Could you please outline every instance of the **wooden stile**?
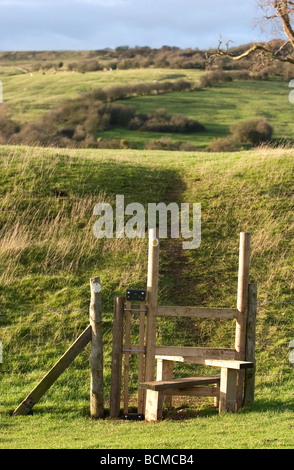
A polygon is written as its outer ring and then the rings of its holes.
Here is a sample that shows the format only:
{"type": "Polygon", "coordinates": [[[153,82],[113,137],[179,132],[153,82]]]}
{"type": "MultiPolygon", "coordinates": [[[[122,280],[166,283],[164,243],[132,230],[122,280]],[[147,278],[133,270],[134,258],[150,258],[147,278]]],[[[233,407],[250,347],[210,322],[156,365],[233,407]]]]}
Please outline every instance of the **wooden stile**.
{"type": "Polygon", "coordinates": [[[101,303],[101,289],[100,278],[98,277],[90,279],[91,299],[89,312],[90,320],[90,324],[92,331],[92,344],[90,358],[90,369],[91,373],[90,392],[90,413],[91,417],[96,419],[104,417],[104,407],[103,384],[103,347],[101,322],[102,324],[101,312],[102,308],[101,303]]]}
{"type": "MultiPolygon", "coordinates": [[[[157,306],[159,267],[159,242],[156,236],[156,230],[152,228],[149,232],[147,295],[146,306],[143,301],[139,305],[128,301],[119,308],[124,310],[125,326],[125,339],[122,347],[120,340],[113,339],[117,343],[112,350],[121,349],[117,354],[121,372],[121,355],[125,353],[124,370],[124,412],[128,414],[129,394],[129,380],[130,354],[138,354],[138,380],[140,385],[138,391],[138,413],[144,413],[147,421],[158,419],[162,416],[162,406],[164,398],[170,404],[173,395],[206,396],[215,397],[215,404],[219,404],[219,411],[237,411],[242,405],[244,379],[245,371],[249,379],[253,377],[251,369],[255,366],[251,350],[256,337],[250,332],[255,325],[255,316],[249,320],[248,312],[256,310],[256,300],[252,303],[250,299],[253,294],[248,293],[249,279],[250,244],[250,233],[240,233],[237,308],[221,308],[174,306],[157,306]],[[178,346],[156,346],[156,323],[157,317],[169,317],[209,318],[236,320],[235,348],[192,347],[178,346]],[[173,365],[175,361],[221,368],[220,386],[216,383],[209,383],[205,386],[189,386],[184,392],[178,380],[173,380],[173,365]],[[133,314],[139,318],[139,340],[137,345],[131,344],[131,318],[133,314]],[[153,388],[153,382],[157,388],[162,381],[169,382],[167,389],[158,390],[153,388]],[[155,382],[155,365],[157,359],[157,378],[155,382]],[[146,329],[146,342],[145,339],[145,320],[147,310],[146,329]]],[[[121,381],[116,391],[116,412],[111,412],[112,418],[119,415],[119,394],[121,381]]],[[[248,380],[248,385],[252,398],[252,388],[255,382],[248,380]]],[[[119,328],[121,339],[123,336],[122,319],[119,328]]],[[[200,380],[211,380],[204,377],[200,380]]],[[[191,380],[191,377],[183,380],[191,380]]]]}

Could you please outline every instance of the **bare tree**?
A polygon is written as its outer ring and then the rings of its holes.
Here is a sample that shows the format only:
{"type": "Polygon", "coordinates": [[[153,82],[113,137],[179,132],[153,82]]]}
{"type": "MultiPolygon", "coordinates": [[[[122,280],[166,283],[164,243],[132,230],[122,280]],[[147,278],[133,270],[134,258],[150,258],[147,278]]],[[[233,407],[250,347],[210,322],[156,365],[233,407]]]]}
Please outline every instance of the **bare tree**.
{"type": "Polygon", "coordinates": [[[260,51],[261,53],[281,62],[286,62],[294,64],[294,1],[286,0],[257,0],[258,7],[263,11],[263,21],[270,22],[274,30],[281,32],[286,36],[286,41],[277,48],[273,47],[264,42],[255,43],[251,47],[241,54],[237,55],[230,54],[229,49],[229,45],[231,41],[223,42],[222,38],[220,38],[217,48],[216,56],[223,56],[235,61],[237,61],[247,57],[257,51],[260,51]],[[221,47],[225,44],[225,49],[221,47]]]}

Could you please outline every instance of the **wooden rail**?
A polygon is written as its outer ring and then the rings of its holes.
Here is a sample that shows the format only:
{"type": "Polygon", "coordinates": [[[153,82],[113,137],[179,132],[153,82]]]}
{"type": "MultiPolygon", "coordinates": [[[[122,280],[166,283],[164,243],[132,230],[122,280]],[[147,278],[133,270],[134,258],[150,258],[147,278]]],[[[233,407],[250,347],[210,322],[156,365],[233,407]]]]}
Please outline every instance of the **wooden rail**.
{"type": "Polygon", "coordinates": [[[156,346],[155,351],[156,356],[175,356],[192,357],[201,359],[205,358],[210,359],[236,359],[236,353],[235,349],[225,348],[210,348],[192,347],[170,346],[156,346]]]}
{"type": "Polygon", "coordinates": [[[176,306],[157,306],[157,316],[162,317],[162,316],[177,317],[202,318],[220,318],[230,320],[236,319],[238,315],[238,309],[222,308],[214,308],[198,307],[176,306]]]}

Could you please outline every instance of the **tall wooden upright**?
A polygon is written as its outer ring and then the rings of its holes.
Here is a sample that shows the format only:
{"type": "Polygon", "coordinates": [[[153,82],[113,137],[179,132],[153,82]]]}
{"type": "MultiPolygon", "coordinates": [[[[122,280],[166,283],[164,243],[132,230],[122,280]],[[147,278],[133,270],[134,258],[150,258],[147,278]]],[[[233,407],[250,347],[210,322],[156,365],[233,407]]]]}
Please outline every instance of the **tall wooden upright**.
{"type": "MultiPolygon", "coordinates": [[[[241,232],[240,235],[239,264],[238,281],[237,304],[237,308],[238,312],[236,322],[236,334],[235,339],[236,359],[244,361],[246,357],[246,329],[248,305],[249,270],[250,260],[250,246],[251,234],[246,232],[241,232]]],[[[236,404],[237,410],[242,407],[243,397],[244,371],[240,371],[238,374],[236,404]]]]}
{"type": "Polygon", "coordinates": [[[90,309],[89,313],[90,319],[90,324],[92,331],[92,344],[90,356],[91,383],[90,386],[90,413],[92,418],[103,418],[104,414],[103,380],[103,353],[102,330],[101,326],[102,321],[101,314],[101,290],[100,277],[90,278],[91,298],[90,309]]]}
{"type": "Polygon", "coordinates": [[[254,404],[255,374],[256,370],[255,361],[255,353],[256,331],[257,300],[257,284],[253,283],[249,283],[248,300],[247,328],[246,335],[246,361],[253,362],[254,366],[252,369],[245,369],[245,376],[244,399],[243,405],[248,406],[254,404]]]}
{"type": "Polygon", "coordinates": [[[159,261],[159,240],[157,237],[156,229],[150,229],[149,234],[148,268],[147,285],[147,307],[148,311],[147,315],[146,334],[146,344],[145,367],[145,381],[151,381],[155,379],[155,359],[156,337],[157,302],[158,292],[159,261]]]}
{"type": "Polygon", "coordinates": [[[122,372],[122,360],[123,338],[123,329],[124,307],[124,297],[115,297],[114,302],[113,332],[112,358],[111,379],[110,402],[110,418],[118,418],[120,414],[120,400],[121,394],[122,372]]]}

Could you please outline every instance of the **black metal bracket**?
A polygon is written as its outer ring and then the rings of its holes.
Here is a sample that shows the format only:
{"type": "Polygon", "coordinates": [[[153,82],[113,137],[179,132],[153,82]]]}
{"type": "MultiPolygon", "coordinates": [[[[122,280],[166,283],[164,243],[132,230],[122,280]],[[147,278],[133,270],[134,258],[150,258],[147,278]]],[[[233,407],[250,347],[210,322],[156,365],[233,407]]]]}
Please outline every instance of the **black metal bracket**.
{"type": "Polygon", "coordinates": [[[126,299],[128,300],[145,301],[146,297],[146,290],[144,289],[136,289],[128,288],[126,292],[126,299]]]}

